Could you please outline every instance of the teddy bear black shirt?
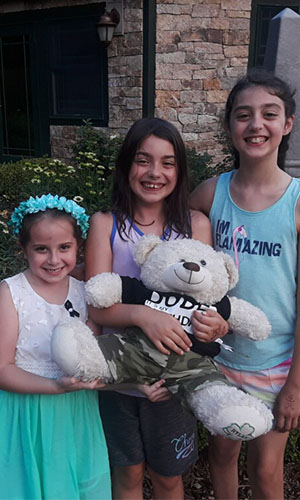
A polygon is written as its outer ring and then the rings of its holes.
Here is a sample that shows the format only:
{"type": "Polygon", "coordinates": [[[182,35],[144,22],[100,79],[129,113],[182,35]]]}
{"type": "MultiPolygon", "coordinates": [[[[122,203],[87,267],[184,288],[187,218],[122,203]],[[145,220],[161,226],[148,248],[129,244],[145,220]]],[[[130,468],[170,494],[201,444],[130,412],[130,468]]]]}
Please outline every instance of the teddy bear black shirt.
{"type": "Polygon", "coordinates": [[[220,351],[220,344],[216,342],[207,343],[198,341],[194,336],[192,331],[191,318],[194,311],[204,311],[210,308],[217,311],[226,321],[230,317],[231,309],[229,298],[227,296],[223,297],[221,301],[215,304],[211,305],[200,303],[190,296],[174,292],[160,292],[151,290],[144,286],[142,282],[135,278],[125,277],[121,277],[122,281],[122,303],[145,305],[154,309],[170,314],[178,320],[189,337],[192,342],[191,350],[199,354],[212,357],[216,356],[220,351]]]}

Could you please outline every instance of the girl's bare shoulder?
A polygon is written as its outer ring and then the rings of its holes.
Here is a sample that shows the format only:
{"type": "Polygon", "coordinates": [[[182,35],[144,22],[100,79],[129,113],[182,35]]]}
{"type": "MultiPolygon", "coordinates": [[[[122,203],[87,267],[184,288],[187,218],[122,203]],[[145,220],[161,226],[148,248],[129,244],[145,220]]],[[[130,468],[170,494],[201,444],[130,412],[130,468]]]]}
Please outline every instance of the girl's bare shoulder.
{"type": "Polygon", "coordinates": [[[86,280],[98,273],[103,272],[110,272],[112,265],[112,252],[110,240],[113,226],[113,218],[111,213],[96,212],[91,218],[88,236],[85,246],[85,276],[86,280]]]}
{"type": "Polygon", "coordinates": [[[96,212],[91,216],[90,221],[90,231],[99,230],[111,233],[112,228],[113,224],[113,217],[111,213],[112,212],[102,212],[98,211],[100,212],[96,212]]]}
{"type": "Polygon", "coordinates": [[[0,293],[3,297],[3,295],[7,295],[9,293],[9,289],[7,284],[4,280],[0,282],[0,293]]]}
{"type": "Polygon", "coordinates": [[[210,245],[212,244],[211,226],[208,218],[203,212],[196,210],[191,210],[190,213],[191,219],[192,237],[210,245]]]}
{"type": "Polygon", "coordinates": [[[14,308],[13,306],[13,302],[10,290],[8,285],[5,281],[1,281],[0,284],[0,309],[3,311],[7,312],[10,308],[14,308]]]}
{"type": "Polygon", "coordinates": [[[204,181],[196,187],[190,196],[190,207],[196,210],[204,212],[208,216],[213,202],[216,187],[219,177],[213,177],[204,181]]]}
{"type": "Polygon", "coordinates": [[[190,214],[192,225],[195,224],[207,224],[207,220],[208,222],[209,220],[207,216],[204,212],[197,210],[191,209],[190,212],[190,214]]]}

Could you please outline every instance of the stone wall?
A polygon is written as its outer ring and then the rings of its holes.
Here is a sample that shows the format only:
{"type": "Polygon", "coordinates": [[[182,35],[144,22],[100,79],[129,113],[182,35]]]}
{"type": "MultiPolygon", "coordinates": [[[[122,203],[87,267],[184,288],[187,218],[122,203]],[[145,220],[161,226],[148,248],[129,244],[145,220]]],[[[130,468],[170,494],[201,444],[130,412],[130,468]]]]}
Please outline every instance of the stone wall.
{"type": "Polygon", "coordinates": [[[157,0],[156,95],[156,115],[168,119],[178,126],[181,131],[186,144],[202,151],[206,151],[215,156],[221,155],[222,147],[217,138],[220,127],[220,118],[228,92],[238,76],[245,73],[248,60],[251,0],[205,0],[194,2],[187,0],[157,0]]]}
{"type": "MultiPolygon", "coordinates": [[[[114,36],[111,44],[108,49],[108,67],[109,83],[108,87],[109,99],[109,128],[121,133],[125,133],[135,120],[142,117],[142,88],[143,58],[142,54],[143,48],[143,19],[142,0],[123,0],[124,30],[124,35],[120,36],[114,36]]],[[[107,2],[108,8],[109,11],[109,2],[107,2]]]]}
{"type": "MultiPolygon", "coordinates": [[[[186,144],[200,151],[207,151],[218,160],[222,158],[222,145],[218,138],[222,129],[220,118],[228,93],[238,76],[244,74],[247,69],[250,29],[251,0],[200,0],[192,2],[188,0],[157,0],[156,78],[155,115],[167,119],[176,125],[182,134],[186,144]]],[[[134,121],[142,116],[142,27],[143,18],[142,0],[124,0],[124,36],[114,38],[108,50],[109,80],[109,128],[121,133],[127,130],[134,121]]]]}

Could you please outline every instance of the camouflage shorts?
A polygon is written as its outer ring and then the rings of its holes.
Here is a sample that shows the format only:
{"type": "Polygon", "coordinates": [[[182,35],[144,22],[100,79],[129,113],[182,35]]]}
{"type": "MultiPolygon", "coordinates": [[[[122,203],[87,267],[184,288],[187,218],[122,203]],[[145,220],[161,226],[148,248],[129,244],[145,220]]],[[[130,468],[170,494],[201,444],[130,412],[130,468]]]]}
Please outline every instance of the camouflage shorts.
{"type": "Polygon", "coordinates": [[[132,383],[151,384],[156,381],[161,379],[165,379],[165,385],[172,393],[180,398],[185,396],[185,394],[198,389],[210,383],[222,383],[229,384],[226,378],[216,366],[212,359],[206,356],[203,356],[192,351],[187,352],[183,355],[179,355],[173,352],[169,355],[162,354],[139,328],[127,328],[123,334],[109,334],[98,337],[98,342],[108,364],[115,383],[132,383]]]}

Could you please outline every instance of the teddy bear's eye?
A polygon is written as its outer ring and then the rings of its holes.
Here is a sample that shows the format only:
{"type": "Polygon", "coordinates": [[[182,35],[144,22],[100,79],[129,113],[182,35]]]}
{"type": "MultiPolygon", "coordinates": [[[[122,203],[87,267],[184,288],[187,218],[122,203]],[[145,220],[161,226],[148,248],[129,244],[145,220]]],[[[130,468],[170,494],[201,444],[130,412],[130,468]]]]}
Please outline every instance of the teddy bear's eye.
{"type": "Polygon", "coordinates": [[[200,263],[202,266],[206,266],[206,261],[205,260],[201,260],[200,263]]]}

